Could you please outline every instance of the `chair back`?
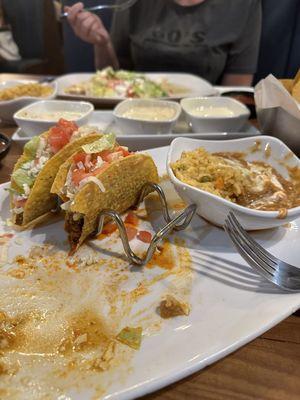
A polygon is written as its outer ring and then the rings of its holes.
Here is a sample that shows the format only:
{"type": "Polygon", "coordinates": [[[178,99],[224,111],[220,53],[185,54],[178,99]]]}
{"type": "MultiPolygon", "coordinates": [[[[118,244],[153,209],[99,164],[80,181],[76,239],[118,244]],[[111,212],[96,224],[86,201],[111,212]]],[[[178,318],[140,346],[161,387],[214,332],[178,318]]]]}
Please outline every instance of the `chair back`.
{"type": "Polygon", "coordinates": [[[5,22],[11,26],[13,37],[18,47],[22,59],[18,65],[12,67],[23,72],[42,74],[59,74],[63,72],[62,40],[59,23],[57,22],[53,0],[2,0],[2,5],[5,22]]]}
{"type": "Polygon", "coordinates": [[[44,19],[44,1],[38,0],[2,0],[3,11],[5,20],[11,27],[13,37],[18,46],[21,57],[25,59],[39,59],[44,58],[43,27],[44,19]]]}

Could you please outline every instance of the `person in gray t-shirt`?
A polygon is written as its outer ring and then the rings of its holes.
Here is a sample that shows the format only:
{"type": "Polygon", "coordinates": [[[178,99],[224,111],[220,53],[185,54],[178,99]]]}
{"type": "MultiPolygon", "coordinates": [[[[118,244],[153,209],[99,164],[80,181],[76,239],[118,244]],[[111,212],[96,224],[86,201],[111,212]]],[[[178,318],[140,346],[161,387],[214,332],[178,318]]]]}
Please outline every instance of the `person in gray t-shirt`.
{"type": "Polygon", "coordinates": [[[129,9],[122,12],[115,13],[110,34],[106,30],[98,16],[84,11],[82,3],[78,3],[67,9],[69,13],[68,19],[75,32],[79,37],[95,46],[95,66],[99,69],[110,65],[116,68],[123,68],[141,71],[153,71],[188,72],[196,74],[208,80],[212,83],[219,83],[225,85],[250,85],[256,69],[261,28],[261,7],[260,0],[139,0],[129,9]]]}

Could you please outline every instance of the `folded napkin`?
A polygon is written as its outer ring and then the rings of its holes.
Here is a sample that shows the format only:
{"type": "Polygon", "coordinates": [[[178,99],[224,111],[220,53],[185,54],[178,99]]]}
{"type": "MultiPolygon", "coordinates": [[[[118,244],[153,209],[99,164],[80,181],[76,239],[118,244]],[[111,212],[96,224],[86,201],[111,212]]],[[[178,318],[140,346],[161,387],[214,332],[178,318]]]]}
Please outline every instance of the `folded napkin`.
{"type": "Polygon", "coordinates": [[[266,78],[261,80],[255,87],[254,96],[257,110],[272,108],[281,107],[296,118],[300,119],[300,110],[299,105],[297,102],[280,82],[271,74],[266,77],[266,78]]]}
{"type": "Polygon", "coordinates": [[[254,96],[256,107],[257,117],[260,130],[265,134],[271,135],[276,137],[283,141],[287,146],[297,154],[300,154],[300,105],[292,96],[279,80],[276,79],[273,75],[269,75],[255,86],[254,92],[254,96]]]}

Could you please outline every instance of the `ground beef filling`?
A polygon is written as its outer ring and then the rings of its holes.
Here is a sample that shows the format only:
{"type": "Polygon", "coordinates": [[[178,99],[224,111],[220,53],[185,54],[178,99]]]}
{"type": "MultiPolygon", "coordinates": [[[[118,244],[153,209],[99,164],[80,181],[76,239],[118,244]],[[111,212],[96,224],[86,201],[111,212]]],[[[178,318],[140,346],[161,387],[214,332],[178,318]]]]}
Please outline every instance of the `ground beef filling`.
{"type": "Polygon", "coordinates": [[[15,224],[18,225],[22,225],[23,221],[23,213],[19,213],[21,214],[16,214],[15,217],[15,224]]]}
{"type": "Polygon", "coordinates": [[[77,245],[79,241],[82,232],[83,222],[84,224],[84,219],[83,217],[77,220],[73,220],[73,213],[67,213],[67,215],[65,221],[65,229],[68,233],[69,242],[71,246],[71,249],[75,248],[77,245]]]}

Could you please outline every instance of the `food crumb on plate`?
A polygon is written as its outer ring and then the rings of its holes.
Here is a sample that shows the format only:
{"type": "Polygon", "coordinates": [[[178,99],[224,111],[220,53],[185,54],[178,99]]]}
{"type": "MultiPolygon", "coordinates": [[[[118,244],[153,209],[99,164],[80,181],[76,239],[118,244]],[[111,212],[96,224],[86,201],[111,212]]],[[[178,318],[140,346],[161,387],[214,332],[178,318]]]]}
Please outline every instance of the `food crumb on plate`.
{"type": "Polygon", "coordinates": [[[186,303],[178,300],[178,299],[171,295],[166,295],[165,299],[163,299],[160,303],[159,308],[158,310],[161,317],[165,319],[185,315],[185,316],[189,315],[190,311],[190,306],[186,303]]]}
{"type": "Polygon", "coordinates": [[[126,327],[121,330],[121,332],[117,335],[116,339],[120,342],[136,350],[140,349],[142,337],[142,328],[140,327],[126,327]]]}

